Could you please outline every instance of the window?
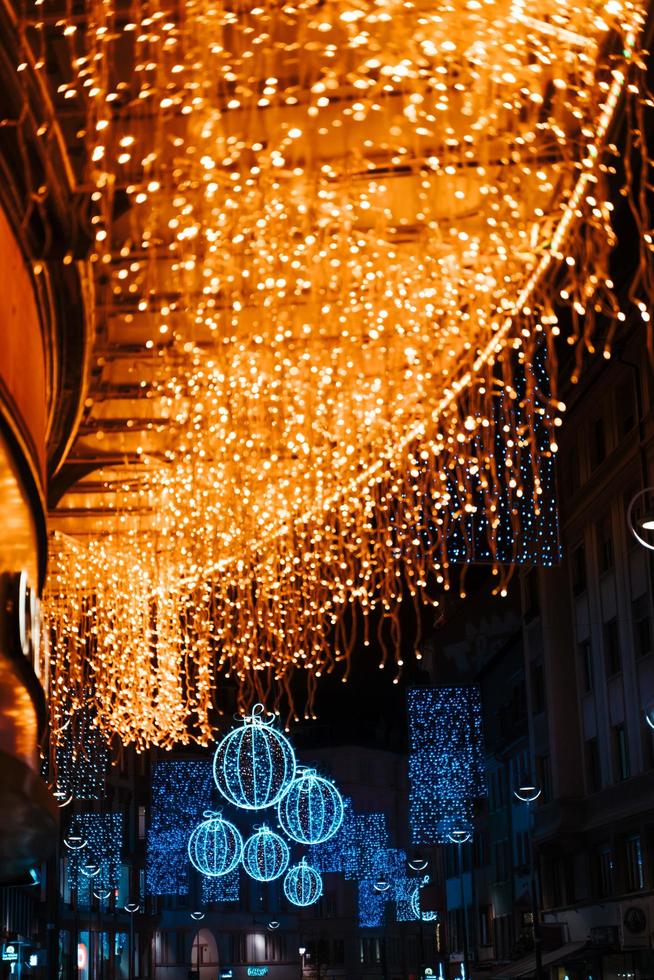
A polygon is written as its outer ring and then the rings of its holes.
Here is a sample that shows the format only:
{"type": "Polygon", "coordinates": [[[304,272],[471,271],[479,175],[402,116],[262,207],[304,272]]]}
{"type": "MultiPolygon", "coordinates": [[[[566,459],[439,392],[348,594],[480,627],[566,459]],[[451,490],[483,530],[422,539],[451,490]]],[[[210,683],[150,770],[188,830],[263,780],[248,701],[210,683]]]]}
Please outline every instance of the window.
{"type": "Polygon", "coordinates": [[[511,869],[511,855],[510,842],[507,840],[495,842],[495,881],[500,882],[508,880],[511,869]]]}
{"type": "Polygon", "coordinates": [[[600,573],[605,573],[612,569],[614,565],[614,552],[611,515],[607,513],[601,521],[596,525],[597,541],[598,562],[600,573]]]}
{"type": "Polygon", "coordinates": [[[591,469],[595,469],[603,461],[607,454],[606,435],[606,429],[603,417],[599,416],[591,426],[590,436],[591,440],[590,449],[590,455],[591,469]]]}
{"type": "Polygon", "coordinates": [[[344,940],[342,939],[336,938],[332,940],[332,957],[331,962],[335,965],[342,965],[345,961],[345,957],[344,940]]]}
{"type": "Polygon", "coordinates": [[[543,664],[540,662],[532,665],[531,673],[532,687],[532,708],[535,715],[545,712],[545,690],[544,671],[543,664]]]}
{"type": "Polygon", "coordinates": [[[621,662],[620,649],[617,618],[613,618],[604,624],[603,629],[604,656],[606,673],[607,677],[611,677],[619,673],[621,669],[621,662]]]}
{"type": "Polygon", "coordinates": [[[264,937],[265,947],[265,961],[283,961],[286,957],[286,944],[284,935],[277,932],[266,932],[264,937]]]}
{"type": "Polygon", "coordinates": [[[568,497],[572,497],[578,491],[580,484],[580,466],[579,455],[576,446],[576,440],[574,440],[574,444],[570,447],[564,471],[564,475],[566,479],[568,497]]]}
{"type": "Polygon", "coordinates": [[[534,619],[540,612],[539,600],[538,577],[538,569],[532,568],[526,574],[524,580],[524,616],[527,621],[534,619]]]}
{"type": "Polygon", "coordinates": [[[636,410],[635,393],[633,381],[632,377],[627,377],[617,386],[616,393],[616,413],[618,420],[619,432],[621,436],[626,435],[633,428],[636,423],[636,410]]]}
{"type": "Polygon", "coordinates": [[[644,594],[632,601],[632,623],[633,631],[635,656],[639,658],[645,656],[650,653],[652,648],[651,641],[651,633],[649,611],[649,606],[647,594],[644,594]]]}
{"type": "Polygon", "coordinates": [[[539,800],[543,803],[549,802],[552,798],[552,789],[551,766],[549,754],[543,754],[536,757],[536,772],[538,784],[542,791],[539,800]]]}
{"type": "Polygon", "coordinates": [[[146,837],[146,807],[142,805],[139,805],[138,810],[138,839],[143,841],[146,837]]]}
{"type": "Polygon", "coordinates": [[[503,769],[497,769],[497,806],[502,808],[505,804],[505,773],[503,769]]]}
{"type": "Polygon", "coordinates": [[[600,897],[607,897],[613,893],[613,881],[614,865],[611,846],[607,844],[600,846],[597,853],[598,871],[598,885],[600,897]]]}
{"type": "Polygon", "coordinates": [[[489,834],[488,830],[481,830],[473,837],[474,867],[479,868],[484,866],[488,863],[489,845],[489,834]]]}
{"type": "Polygon", "coordinates": [[[613,727],[613,746],[614,768],[615,782],[627,779],[630,774],[630,770],[625,726],[621,724],[613,727]]]}
{"type": "Polygon", "coordinates": [[[335,917],[337,914],[337,906],[336,893],[333,891],[329,891],[324,893],[322,901],[323,905],[323,915],[326,917],[335,917]]]}
{"type": "Polygon", "coordinates": [[[369,938],[364,938],[360,940],[360,962],[366,964],[379,964],[381,961],[381,940],[377,937],[371,937],[369,938]]]}
{"type": "Polygon", "coordinates": [[[489,946],[492,944],[491,921],[491,906],[484,906],[479,909],[479,942],[481,946],[489,946]]]}
{"type": "Polygon", "coordinates": [[[642,848],[640,835],[633,835],[626,838],[625,843],[626,886],[628,891],[642,890],[645,886],[642,848]]]}
{"type": "Polygon", "coordinates": [[[586,740],[585,746],[586,788],[588,795],[597,792],[601,789],[601,770],[597,737],[586,740]]]}
{"type": "Polygon", "coordinates": [[[235,933],[230,936],[231,955],[230,958],[234,963],[245,963],[248,961],[247,950],[247,938],[245,933],[235,933]]]}
{"type": "Polygon", "coordinates": [[[586,639],[578,643],[578,653],[581,687],[583,693],[589,693],[593,687],[592,651],[590,639],[586,639]]]}
{"type": "Polygon", "coordinates": [[[641,725],[643,752],[643,762],[645,770],[654,769],[654,732],[648,723],[641,725]]]}
{"type": "Polygon", "coordinates": [[[587,577],[586,568],[585,549],[583,544],[579,544],[573,551],[571,556],[572,568],[572,581],[573,595],[577,596],[583,593],[587,587],[587,577]]]}

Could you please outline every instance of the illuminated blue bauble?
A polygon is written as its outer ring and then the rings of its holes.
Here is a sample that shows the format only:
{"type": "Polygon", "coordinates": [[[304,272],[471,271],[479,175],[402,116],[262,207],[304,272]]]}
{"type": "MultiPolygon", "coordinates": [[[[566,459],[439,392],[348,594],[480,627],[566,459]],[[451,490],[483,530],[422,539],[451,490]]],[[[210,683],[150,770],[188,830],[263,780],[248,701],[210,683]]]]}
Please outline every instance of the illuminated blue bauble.
{"type": "Polygon", "coordinates": [[[289,849],[286,843],[280,836],[264,826],[257,830],[244,844],[242,862],[246,871],[253,879],[264,882],[271,881],[281,876],[287,868],[289,860],[289,849]]]}
{"type": "Polygon", "coordinates": [[[275,805],[283,796],[295,776],[296,764],[293,748],[287,738],[272,726],[272,718],[268,722],[262,717],[263,706],[256,704],[250,716],[245,718],[243,726],[230,732],[219,744],[214,757],[214,779],[221,794],[233,805],[248,810],[257,810],[275,805]]]}
{"type": "Polygon", "coordinates": [[[286,898],[296,906],[305,907],[314,903],[321,897],[323,889],[321,875],[303,859],[300,863],[291,867],[284,878],[283,887],[286,898]]]}
{"type": "Polygon", "coordinates": [[[204,814],[206,819],[195,828],[188,841],[188,854],[191,862],[198,871],[205,875],[216,877],[228,874],[236,868],[242,856],[243,844],[241,834],[237,828],[218,814],[209,811],[204,814]]]}
{"type": "Polygon", "coordinates": [[[279,803],[278,812],[280,824],[287,835],[292,839],[302,844],[318,844],[328,840],[336,834],[343,821],[344,809],[342,797],[334,785],[311,769],[303,769],[290,786],[286,794],[279,803]]]}

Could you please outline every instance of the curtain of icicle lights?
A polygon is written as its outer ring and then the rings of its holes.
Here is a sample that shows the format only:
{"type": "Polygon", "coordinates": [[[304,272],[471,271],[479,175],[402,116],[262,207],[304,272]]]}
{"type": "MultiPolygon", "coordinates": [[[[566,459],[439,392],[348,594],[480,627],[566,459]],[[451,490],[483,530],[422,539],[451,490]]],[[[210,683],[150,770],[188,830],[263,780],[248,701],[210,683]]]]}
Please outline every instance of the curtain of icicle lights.
{"type": "Polygon", "coordinates": [[[606,357],[623,311],[608,271],[618,179],[617,116],[626,121],[626,185],[643,256],[624,310],[647,320],[649,221],[636,181],[649,175],[641,54],[646,5],[626,0],[543,1],[536,9],[519,0],[454,0],[446,4],[385,0],[134,3],[88,0],[83,18],[63,15],[56,27],[70,52],[71,76],[62,88],[88,106],[85,139],[94,204],[97,325],[121,317],[153,355],[145,382],[162,421],[158,452],[145,452],[116,500],[116,530],[96,537],[55,537],[45,613],[53,652],[53,719],[56,730],[61,705],[90,705],[103,732],[139,747],[213,738],[216,690],[225,676],[238,681],[242,702],[288,703],[294,670],[305,671],[307,713],[320,675],[349,658],[356,635],[366,640],[371,621],[385,623],[387,669],[399,671],[399,601],[437,603],[450,578],[448,542],[456,540],[456,561],[473,560],[470,518],[476,515],[500,593],[521,548],[520,516],[528,493],[537,516],[565,407],[557,395],[556,350],[559,334],[577,348],[575,375],[597,332],[606,357]]]}

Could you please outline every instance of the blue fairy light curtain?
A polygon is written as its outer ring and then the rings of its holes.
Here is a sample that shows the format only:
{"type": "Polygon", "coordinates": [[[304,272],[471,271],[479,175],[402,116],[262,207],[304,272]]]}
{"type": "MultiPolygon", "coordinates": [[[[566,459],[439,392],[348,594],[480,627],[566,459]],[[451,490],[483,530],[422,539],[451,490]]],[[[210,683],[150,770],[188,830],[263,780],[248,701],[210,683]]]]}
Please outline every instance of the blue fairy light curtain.
{"type": "Polygon", "coordinates": [[[93,723],[93,715],[87,707],[75,711],[71,710],[66,721],[58,730],[56,737],[51,733],[42,767],[42,772],[60,806],[65,806],[73,800],[96,801],[102,800],[105,795],[107,774],[110,766],[110,756],[108,746],[102,733],[93,723]]]}
{"type": "Polygon", "coordinates": [[[234,903],[239,901],[240,897],[240,870],[237,866],[233,871],[219,877],[214,877],[202,876],[201,896],[203,904],[216,903],[234,903]]]}
{"type": "Polygon", "coordinates": [[[146,885],[148,893],[155,895],[188,895],[188,842],[193,831],[202,818],[203,812],[212,798],[213,782],[211,761],[201,760],[176,760],[155,763],[153,767],[150,825],[146,840],[146,885]]]}
{"type": "Polygon", "coordinates": [[[69,887],[76,889],[78,903],[81,907],[90,905],[93,894],[100,900],[106,899],[120,885],[123,838],[123,813],[84,813],[74,817],[74,825],[84,845],[67,851],[69,887]]]}
{"type": "Polygon", "coordinates": [[[421,915],[416,895],[426,876],[415,876],[408,870],[407,855],[403,849],[389,847],[390,839],[385,813],[355,813],[351,799],[344,798],[344,821],[338,834],[328,841],[313,847],[310,851],[312,865],[323,873],[342,873],[345,879],[357,882],[359,927],[364,928],[379,928],[383,926],[388,904],[392,906],[397,922],[419,921],[421,915]],[[389,886],[382,891],[377,886],[383,881],[389,886]]]}
{"type": "Polygon", "coordinates": [[[448,842],[450,834],[463,831],[472,832],[473,806],[475,801],[486,794],[484,779],[481,704],[478,688],[472,685],[457,687],[415,688],[407,692],[408,718],[410,743],[409,776],[410,785],[409,818],[413,843],[417,845],[431,845],[448,842]]]}
{"type": "Polygon", "coordinates": [[[152,894],[188,894],[190,865],[202,876],[202,902],[238,901],[241,868],[255,881],[269,882],[283,877],[282,887],[289,901],[301,907],[316,902],[322,894],[321,870],[312,865],[309,853],[293,858],[290,850],[318,842],[324,843],[338,835],[346,813],[342,797],[333,783],[313,770],[298,765],[289,739],[274,726],[275,716],[266,716],[261,705],[256,705],[240,726],[227,734],[217,746],[213,761],[164,761],[153,766],[151,824],[147,837],[147,890],[152,894]],[[214,809],[217,789],[227,813],[214,809]],[[268,823],[252,824],[259,811],[263,811],[268,823]],[[245,814],[246,825],[235,821],[230,812],[245,814]]]}
{"type": "Polygon", "coordinates": [[[291,744],[257,706],[240,727],[227,734],[217,747],[213,761],[184,761],[162,762],[154,765],[151,826],[147,840],[147,888],[151,894],[188,894],[190,865],[201,875],[203,903],[238,901],[241,870],[256,882],[280,881],[287,900],[297,907],[307,907],[317,902],[323,893],[323,875],[337,873],[358,884],[359,926],[367,928],[382,926],[388,906],[394,906],[397,921],[420,920],[419,890],[427,877],[410,875],[405,850],[392,847],[386,815],[380,812],[356,812],[350,799],[343,798],[335,785],[314,770],[298,765],[291,744]],[[227,810],[214,809],[216,787],[227,810]],[[265,820],[257,824],[259,811],[265,820]]]}
{"type": "MultiPolygon", "coordinates": [[[[498,487],[494,512],[485,506],[483,485],[488,475],[484,469],[466,473],[469,488],[465,491],[457,478],[447,481],[451,512],[461,516],[450,523],[447,536],[447,556],[451,563],[498,562],[513,564],[536,563],[549,568],[561,558],[555,474],[555,456],[550,450],[555,415],[551,407],[547,349],[539,348],[528,365],[515,364],[511,390],[500,384],[494,405],[495,442],[494,458],[498,473],[510,468],[522,492],[518,494],[506,483],[498,487]],[[507,439],[503,426],[508,418],[515,432],[526,432],[531,426],[533,441],[507,439]],[[538,468],[534,467],[534,458],[538,458],[538,468]]],[[[474,458],[482,452],[482,437],[479,428],[470,438],[474,458]]]]}

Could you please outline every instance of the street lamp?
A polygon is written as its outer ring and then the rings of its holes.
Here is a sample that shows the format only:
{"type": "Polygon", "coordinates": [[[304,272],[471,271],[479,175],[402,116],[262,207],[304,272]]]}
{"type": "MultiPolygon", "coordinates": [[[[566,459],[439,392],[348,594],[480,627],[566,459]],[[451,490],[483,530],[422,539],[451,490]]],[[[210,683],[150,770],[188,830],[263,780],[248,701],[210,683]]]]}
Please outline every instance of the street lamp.
{"type": "Polygon", "coordinates": [[[467,904],[465,899],[464,882],[463,855],[462,848],[464,844],[472,840],[472,832],[465,830],[454,830],[448,835],[449,841],[457,846],[460,887],[460,897],[462,909],[463,921],[463,966],[464,980],[469,980],[470,976],[469,969],[469,949],[467,904]]]}
{"type": "Polygon", "coordinates": [[[634,495],[627,509],[627,522],[630,532],[640,545],[649,550],[654,550],[654,508],[652,504],[654,496],[654,488],[648,486],[634,495]],[[640,504],[643,499],[645,504],[640,504]]]}
{"type": "Polygon", "coordinates": [[[533,937],[535,961],[535,980],[542,980],[543,976],[541,938],[539,924],[539,907],[534,848],[534,830],[533,805],[542,793],[542,789],[531,777],[523,775],[518,786],[513,790],[515,798],[527,806],[529,834],[529,855],[533,937]]]}
{"type": "Polygon", "coordinates": [[[515,788],[513,792],[515,797],[521,802],[530,804],[536,801],[541,795],[542,789],[536,785],[534,781],[527,777],[523,777],[520,782],[519,786],[515,788]]]}
{"type": "Polygon", "coordinates": [[[134,980],[134,915],[139,909],[141,903],[129,902],[124,905],[124,909],[130,914],[130,933],[129,956],[129,980],[134,980]]]}
{"type": "Polygon", "coordinates": [[[306,947],[300,946],[298,950],[300,958],[300,977],[302,978],[304,975],[304,959],[306,952],[306,947]]]}

